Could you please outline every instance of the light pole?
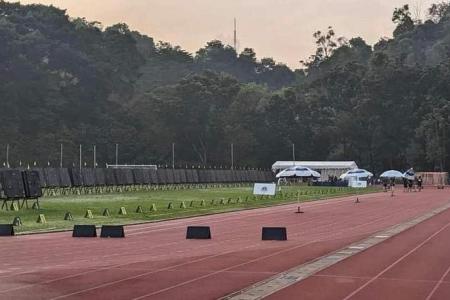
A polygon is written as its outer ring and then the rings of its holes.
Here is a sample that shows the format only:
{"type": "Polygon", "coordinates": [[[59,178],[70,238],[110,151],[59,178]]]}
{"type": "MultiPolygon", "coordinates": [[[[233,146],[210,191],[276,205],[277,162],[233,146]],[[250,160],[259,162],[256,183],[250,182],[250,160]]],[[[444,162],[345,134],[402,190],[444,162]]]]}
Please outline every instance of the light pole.
{"type": "Polygon", "coordinates": [[[292,154],[293,164],[295,164],[295,145],[293,142],[292,147],[292,154]]]}
{"type": "Polygon", "coordinates": [[[93,166],[95,169],[97,164],[96,161],[96,145],[93,145],[93,166]]]}
{"type": "Polygon", "coordinates": [[[60,147],[60,168],[64,167],[63,166],[63,145],[61,142],[60,147]]]}
{"type": "Polygon", "coordinates": [[[119,148],[119,144],[116,144],[115,153],[115,164],[117,167],[118,163],[118,156],[119,148]]]}
{"type": "Polygon", "coordinates": [[[175,143],[172,143],[172,169],[175,169],[175,143]]]}
{"type": "Polygon", "coordinates": [[[234,145],[232,142],[230,146],[231,150],[231,169],[234,169],[234,145]]]}
{"type": "Polygon", "coordinates": [[[9,160],[9,144],[7,144],[6,149],[6,167],[8,168],[10,167],[9,160]]]}
{"type": "Polygon", "coordinates": [[[80,143],[79,148],[79,169],[81,173],[82,167],[82,146],[80,143]]]}

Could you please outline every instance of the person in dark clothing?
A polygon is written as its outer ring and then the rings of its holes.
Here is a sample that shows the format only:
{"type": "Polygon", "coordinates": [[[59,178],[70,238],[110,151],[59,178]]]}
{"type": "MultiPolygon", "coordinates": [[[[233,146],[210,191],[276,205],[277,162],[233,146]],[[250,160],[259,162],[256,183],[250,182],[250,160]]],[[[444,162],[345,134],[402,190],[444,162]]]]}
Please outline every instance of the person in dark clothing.
{"type": "Polygon", "coordinates": [[[422,178],[420,175],[417,180],[417,185],[419,193],[422,189],[422,178]]]}
{"type": "Polygon", "coordinates": [[[413,180],[408,180],[408,191],[411,192],[412,192],[413,186],[413,180]]]}
{"type": "Polygon", "coordinates": [[[408,182],[406,178],[403,178],[404,193],[405,192],[407,192],[408,188],[408,182]]]}

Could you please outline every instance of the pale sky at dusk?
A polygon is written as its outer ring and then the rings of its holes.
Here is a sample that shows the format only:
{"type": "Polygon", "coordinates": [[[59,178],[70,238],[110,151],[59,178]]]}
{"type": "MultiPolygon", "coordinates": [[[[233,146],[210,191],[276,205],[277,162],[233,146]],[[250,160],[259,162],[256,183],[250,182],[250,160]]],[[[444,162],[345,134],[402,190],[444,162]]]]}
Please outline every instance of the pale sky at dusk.
{"type": "Polygon", "coordinates": [[[155,41],[162,40],[178,45],[191,52],[195,52],[207,42],[213,39],[219,39],[232,45],[233,37],[233,18],[237,17],[238,27],[238,46],[241,51],[245,46],[254,48],[259,58],[272,57],[278,61],[286,63],[293,68],[299,68],[298,60],[306,59],[315,49],[312,33],[318,29],[325,30],[329,25],[333,26],[338,36],[353,37],[360,36],[372,45],[383,36],[391,36],[394,26],[390,20],[395,7],[408,3],[415,7],[421,6],[422,16],[430,5],[442,0],[40,0],[25,0],[20,2],[24,4],[35,3],[52,4],[57,7],[67,9],[69,15],[75,17],[84,17],[90,21],[99,21],[106,26],[120,22],[126,23],[133,29],[153,37],[155,41]]]}

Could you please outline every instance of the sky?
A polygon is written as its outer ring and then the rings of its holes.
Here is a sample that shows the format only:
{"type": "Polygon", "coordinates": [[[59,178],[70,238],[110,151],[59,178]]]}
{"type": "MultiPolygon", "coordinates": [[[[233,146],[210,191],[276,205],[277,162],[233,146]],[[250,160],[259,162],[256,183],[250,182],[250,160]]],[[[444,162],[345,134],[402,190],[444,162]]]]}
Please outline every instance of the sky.
{"type": "Polygon", "coordinates": [[[426,16],[426,10],[431,4],[441,0],[40,0],[21,0],[21,4],[37,3],[50,4],[63,9],[72,17],[84,17],[90,21],[99,21],[105,26],[121,22],[128,24],[130,28],[152,37],[157,41],[166,41],[179,46],[193,53],[213,39],[219,39],[228,44],[233,45],[233,19],[237,18],[238,52],[247,47],[253,48],[257,54],[258,58],[271,57],[294,68],[300,68],[299,61],[307,59],[315,50],[314,40],[312,34],[318,30],[326,30],[328,26],[333,26],[337,36],[349,38],[360,36],[372,45],[382,37],[391,37],[394,25],[391,21],[393,9],[409,3],[415,15],[426,16]]]}

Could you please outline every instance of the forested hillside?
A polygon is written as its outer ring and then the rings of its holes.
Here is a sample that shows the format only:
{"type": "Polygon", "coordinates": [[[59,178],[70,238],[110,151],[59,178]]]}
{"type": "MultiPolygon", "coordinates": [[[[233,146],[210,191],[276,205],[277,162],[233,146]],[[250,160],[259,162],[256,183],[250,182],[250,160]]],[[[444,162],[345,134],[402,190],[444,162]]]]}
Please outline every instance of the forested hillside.
{"type": "Polygon", "coordinates": [[[394,10],[392,21],[397,25],[392,39],[383,39],[371,47],[361,38],[338,38],[332,28],[313,34],[317,41],[317,52],[303,63],[304,69],[294,71],[270,58],[257,59],[256,53],[248,47],[240,53],[219,41],[210,41],[194,54],[164,42],[155,42],[152,38],[131,30],[124,23],[105,28],[99,23],[68,16],[63,9],[39,5],[26,6],[0,1],[0,142],[2,158],[6,144],[10,144],[10,163],[15,166],[20,162],[58,165],[60,144],[64,145],[64,162],[68,166],[78,162],[78,145],[83,144],[83,161],[92,166],[92,145],[96,144],[98,164],[114,161],[115,143],[120,144],[120,162],[170,164],[172,143],[176,144],[176,160],[178,165],[230,166],[230,143],[234,145],[236,165],[268,168],[276,160],[291,160],[291,144],[295,143],[297,160],[356,160],[360,166],[376,171],[391,167],[403,169],[410,166],[423,170],[450,170],[449,144],[450,56],[450,11],[448,2],[433,5],[426,20],[413,20],[407,6],[394,10]]]}

